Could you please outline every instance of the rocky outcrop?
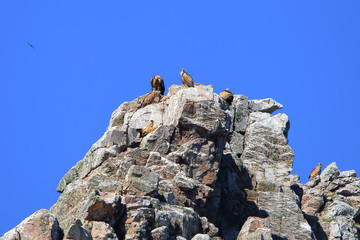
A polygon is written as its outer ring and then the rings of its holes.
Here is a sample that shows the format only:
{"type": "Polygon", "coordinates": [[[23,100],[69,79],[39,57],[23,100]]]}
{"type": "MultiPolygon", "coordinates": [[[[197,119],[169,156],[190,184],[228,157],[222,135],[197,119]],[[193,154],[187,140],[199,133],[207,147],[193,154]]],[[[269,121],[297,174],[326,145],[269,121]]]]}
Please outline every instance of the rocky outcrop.
{"type": "Polygon", "coordinates": [[[348,171],[340,172],[335,162],[325,168],[322,173],[303,186],[304,193],[302,197],[302,209],[314,232],[318,240],[333,239],[359,239],[360,228],[358,224],[360,223],[360,179],[356,177],[356,172],[352,170],[348,171]]]}
{"type": "Polygon", "coordinates": [[[20,223],[20,224],[0,238],[2,240],[31,240],[35,239],[42,240],[46,240],[50,239],[55,240],[59,240],[63,239],[63,232],[59,225],[59,224],[55,216],[51,214],[48,210],[41,209],[30,216],[20,223]]]}
{"type": "Polygon", "coordinates": [[[291,173],[294,154],[288,143],[289,119],[285,114],[271,114],[283,106],[272,99],[249,100],[245,95],[233,95],[233,102],[226,102],[208,86],[197,84],[192,89],[174,85],[170,87],[168,95],[148,105],[143,105],[144,95],[130,102],[123,103],[112,115],[106,132],[91,148],[87,154],[61,180],[56,190],[62,194],[49,211],[41,210],[4,235],[1,239],[24,239],[34,233],[38,235],[35,239],[128,239],[188,240],[269,239],[358,239],[357,223],[360,219],[359,201],[358,197],[360,181],[354,171],[340,172],[335,164],[328,166],[321,174],[317,172],[308,184],[302,186],[297,175],[291,173]]]}

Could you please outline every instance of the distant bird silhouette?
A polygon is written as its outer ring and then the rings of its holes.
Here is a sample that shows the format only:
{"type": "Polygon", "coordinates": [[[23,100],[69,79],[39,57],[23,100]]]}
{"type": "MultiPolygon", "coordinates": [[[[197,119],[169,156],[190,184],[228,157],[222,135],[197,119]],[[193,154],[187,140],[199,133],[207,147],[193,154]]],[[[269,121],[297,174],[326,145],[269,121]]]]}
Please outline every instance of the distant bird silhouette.
{"type": "Polygon", "coordinates": [[[35,49],[34,45],[28,42],[27,43],[28,45],[34,49],[35,49]]]}

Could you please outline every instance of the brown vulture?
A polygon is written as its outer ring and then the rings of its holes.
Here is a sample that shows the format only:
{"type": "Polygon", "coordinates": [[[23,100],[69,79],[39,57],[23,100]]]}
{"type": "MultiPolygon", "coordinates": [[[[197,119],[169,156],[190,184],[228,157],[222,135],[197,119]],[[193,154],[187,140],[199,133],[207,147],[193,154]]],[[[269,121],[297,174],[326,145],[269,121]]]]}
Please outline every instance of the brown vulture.
{"type": "Polygon", "coordinates": [[[227,90],[223,90],[220,94],[220,97],[225,100],[228,104],[231,104],[233,100],[233,95],[234,95],[233,93],[228,90],[230,89],[225,89],[227,90]]]}
{"type": "Polygon", "coordinates": [[[155,76],[151,78],[151,81],[152,91],[157,90],[155,91],[160,91],[161,95],[164,95],[165,89],[164,81],[163,80],[159,75],[155,75],[155,76]]]}
{"type": "Polygon", "coordinates": [[[321,171],[321,163],[319,163],[311,172],[309,176],[310,181],[314,179],[315,177],[320,175],[321,171]]]}
{"type": "Polygon", "coordinates": [[[181,78],[181,80],[186,87],[194,87],[193,79],[192,78],[189,74],[184,71],[187,69],[182,69],[181,74],[180,72],[181,78]]]}

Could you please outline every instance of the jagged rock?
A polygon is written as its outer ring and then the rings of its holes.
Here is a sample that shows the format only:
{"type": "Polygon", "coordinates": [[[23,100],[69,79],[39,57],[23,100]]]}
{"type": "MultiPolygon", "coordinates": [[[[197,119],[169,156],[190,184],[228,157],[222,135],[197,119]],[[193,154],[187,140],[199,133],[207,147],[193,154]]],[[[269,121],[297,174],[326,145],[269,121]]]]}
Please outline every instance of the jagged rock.
{"type": "Polygon", "coordinates": [[[209,222],[207,218],[205,217],[201,217],[202,228],[204,233],[205,233],[211,237],[214,237],[218,235],[219,231],[219,230],[213,223],[209,222]]]}
{"type": "MultiPolygon", "coordinates": [[[[167,96],[146,106],[142,105],[145,95],[120,105],[112,115],[107,130],[88,152],[60,181],[57,190],[62,195],[50,210],[49,219],[54,219],[51,239],[62,239],[60,224],[66,238],[87,239],[203,239],[222,240],[243,239],[356,239],[359,230],[355,224],[360,222],[360,182],[355,171],[340,172],[334,162],[321,173],[303,186],[299,183],[299,176],[291,173],[294,154],[288,143],[289,120],[285,114],[270,115],[283,106],[271,99],[251,100],[242,95],[234,95],[232,105],[228,104],[213,91],[212,87],[195,84],[194,88],[172,85],[167,96]],[[140,134],[142,129],[152,123],[152,127],[148,134],[140,134]]],[[[16,239],[22,230],[19,226],[7,234],[1,239],[16,239]]],[[[41,226],[34,225],[34,231],[41,231],[41,226]]]]}
{"type": "MultiPolygon", "coordinates": [[[[255,186],[259,184],[264,183],[269,186],[272,184],[278,184],[283,185],[290,180],[287,179],[292,169],[292,165],[294,154],[288,143],[288,141],[286,137],[289,126],[288,117],[284,114],[278,114],[274,116],[266,115],[266,117],[260,118],[255,118],[254,122],[250,123],[246,129],[245,140],[245,147],[241,159],[245,167],[249,172],[252,178],[253,185],[255,186]]],[[[257,113],[250,113],[250,119],[254,119],[251,117],[259,114],[257,113]]]]}
{"type": "Polygon", "coordinates": [[[352,215],[354,214],[354,210],[351,206],[344,202],[336,200],[328,206],[323,215],[324,218],[329,219],[333,219],[338,216],[345,216],[352,215]]]}
{"type": "Polygon", "coordinates": [[[153,240],[168,240],[169,238],[169,231],[167,226],[162,226],[160,227],[159,227],[151,231],[151,235],[153,240]]]}
{"type": "Polygon", "coordinates": [[[245,223],[242,228],[237,238],[237,240],[272,240],[271,229],[265,227],[265,223],[264,223],[263,219],[256,217],[250,217],[245,223]]]}
{"type": "Polygon", "coordinates": [[[163,205],[161,210],[156,211],[155,215],[156,223],[155,227],[165,226],[174,231],[171,235],[180,236],[184,237],[186,239],[191,239],[195,235],[200,232],[201,232],[202,228],[201,220],[198,214],[191,208],[180,207],[178,206],[163,205]]]}
{"type": "Polygon", "coordinates": [[[316,182],[316,184],[311,182],[311,181],[304,186],[304,194],[302,198],[302,210],[307,214],[307,218],[318,240],[333,239],[359,239],[359,230],[354,223],[360,222],[360,220],[358,216],[360,200],[359,191],[360,179],[356,178],[356,172],[352,170],[353,171],[340,172],[335,162],[326,167],[316,182]]]}
{"type": "Polygon", "coordinates": [[[185,240],[187,239],[181,236],[178,236],[177,235],[176,240],[185,240]]]}
{"type": "Polygon", "coordinates": [[[267,99],[251,100],[249,102],[249,109],[252,111],[266,112],[271,114],[272,113],[277,110],[282,108],[283,107],[281,104],[270,98],[265,98],[267,99]]]}
{"type": "Polygon", "coordinates": [[[128,195],[126,196],[125,196],[124,200],[128,211],[133,210],[135,210],[141,208],[151,208],[152,204],[152,200],[150,197],[146,196],[128,195]]]}
{"type": "Polygon", "coordinates": [[[84,181],[78,180],[68,185],[68,186],[59,198],[56,204],[51,207],[50,212],[58,218],[60,225],[66,233],[70,228],[74,218],[78,218],[82,221],[86,220],[93,221],[106,221],[113,225],[115,225],[124,214],[124,206],[121,202],[121,198],[113,193],[104,193],[97,190],[98,185],[92,185],[92,181],[84,181]]]}
{"type": "Polygon", "coordinates": [[[177,205],[177,201],[174,194],[171,192],[167,192],[162,195],[164,196],[167,203],[171,205],[177,205]]]}
{"type": "Polygon", "coordinates": [[[242,95],[234,95],[234,98],[231,106],[232,120],[230,131],[232,131],[244,134],[247,126],[248,120],[248,116],[250,111],[248,108],[248,99],[246,96],[242,95]]]}
{"type": "Polygon", "coordinates": [[[69,230],[65,237],[67,238],[65,239],[83,240],[91,240],[93,239],[89,231],[86,229],[82,227],[82,223],[80,219],[74,219],[73,224],[71,225],[69,230]]]}
{"type": "Polygon", "coordinates": [[[171,126],[164,125],[166,126],[161,126],[159,127],[153,132],[147,136],[143,138],[140,144],[140,148],[147,149],[152,152],[158,152],[161,154],[166,154],[169,152],[171,144],[170,143],[177,129],[174,126],[170,125],[171,126]]]}
{"type": "Polygon", "coordinates": [[[125,223],[125,228],[126,232],[125,239],[151,239],[151,229],[155,222],[155,213],[154,209],[148,208],[138,208],[138,209],[131,211],[128,212],[128,217],[125,223]]]}
{"type": "Polygon", "coordinates": [[[149,168],[141,166],[131,166],[125,179],[125,182],[123,188],[124,193],[127,194],[136,195],[134,194],[149,196],[153,196],[157,193],[158,189],[159,181],[159,177],[156,173],[152,172],[149,168]]]}
{"type": "Polygon", "coordinates": [[[197,234],[190,240],[211,240],[210,236],[206,234],[197,234]]]}
{"type": "Polygon", "coordinates": [[[78,179],[86,177],[90,172],[98,167],[107,159],[112,156],[116,156],[116,152],[112,149],[109,149],[101,148],[89,153],[87,153],[87,154],[83,160],[79,161],[76,165],[77,166],[72,167],[69,172],[65,174],[65,176],[61,179],[59,184],[57,188],[57,191],[61,193],[65,190],[66,186],[78,179]]]}
{"type": "Polygon", "coordinates": [[[101,240],[105,239],[110,240],[118,240],[118,239],[113,228],[108,224],[104,222],[103,222],[94,221],[90,223],[92,224],[91,233],[93,240],[101,240]]]}
{"type": "Polygon", "coordinates": [[[321,173],[320,178],[322,182],[331,181],[338,177],[340,173],[340,172],[338,168],[336,163],[334,162],[329,165],[329,166],[325,168],[323,172],[321,173]]]}
{"type": "Polygon", "coordinates": [[[301,206],[303,212],[309,215],[314,215],[320,212],[324,204],[324,193],[316,190],[311,189],[313,190],[308,191],[302,198],[302,201],[301,206]]]}
{"type": "Polygon", "coordinates": [[[259,192],[257,199],[257,205],[261,211],[265,211],[265,214],[269,216],[264,219],[265,227],[270,228],[272,234],[280,238],[293,239],[310,239],[308,240],[314,239],[314,236],[310,226],[309,226],[302,213],[299,207],[299,201],[298,197],[294,193],[289,190],[285,190],[284,192],[259,192]]]}
{"type": "Polygon", "coordinates": [[[99,221],[112,222],[114,216],[118,213],[119,209],[118,209],[121,204],[121,198],[120,196],[115,194],[116,193],[105,193],[96,191],[95,194],[95,198],[93,198],[89,199],[90,202],[86,205],[88,206],[85,215],[85,220],[94,221],[99,221]]]}
{"type": "Polygon", "coordinates": [[[186,191],[190,191],[196,189],[198,187],[198,183],[194,179],[190,178],[187,177],[182,174],[175,176],[174,180],[177,186],[182,190],[186,191]]]}
{"type": "Polygon", "coordinates": [[[42,240],[62,240],[63,236],[63,232],[59,225],[59,224],[55,216],[51,214],[46,209],[41,209],[30,216],[20,223],[20,224],[0,238],[2,240],[31,240],[35,239],[42,240]]]}
{"type": "Polygon", "coordinates": [[[350,171],[346,171],[340,172],[339,178],[347,178],[356,177],[356,175],[357,175],[355,170],[348,170],[350,171]]]}

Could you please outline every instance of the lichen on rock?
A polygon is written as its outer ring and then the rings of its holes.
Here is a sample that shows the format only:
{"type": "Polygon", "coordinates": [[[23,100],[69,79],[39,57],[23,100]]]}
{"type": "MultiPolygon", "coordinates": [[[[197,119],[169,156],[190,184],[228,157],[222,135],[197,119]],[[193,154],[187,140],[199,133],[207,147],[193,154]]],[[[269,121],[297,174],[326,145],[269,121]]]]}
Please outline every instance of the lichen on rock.
{"type": "Polygon", "coordinates": [[[250,100],[245,95],[234,95],[231,105],[225,101],[208,86],[196,84],[190,88],[174,85],[170,87],[168,95],[160,100],[146,106],[142,104],[145,95],[120,105],[112,114],[107,130],[78,163],[60,180],[57,190],[61,195],[49,211],[41,210],[4,235],[1,240],[25,239],[33,233],[40,234],[44,237],[35,239],[159,239],[207,239],[216,240],[247,239],[358,239],[358,231],[356,223],[360,223],[360,182],[354,171],[340,172],[335,163],[326,168],[321,174],[317,174],[303,187],[296,174],[291,174],[294,154],[288,143],[287,136],[290,127],[288,116],[282,113],[271,115],[283,106],[271,98],[250,100]],[[150,124],[153,128],[144,135],[141,131],[150,124]],[[46,224],[40,224],[40,219],[47,219],[46,224]]]}

